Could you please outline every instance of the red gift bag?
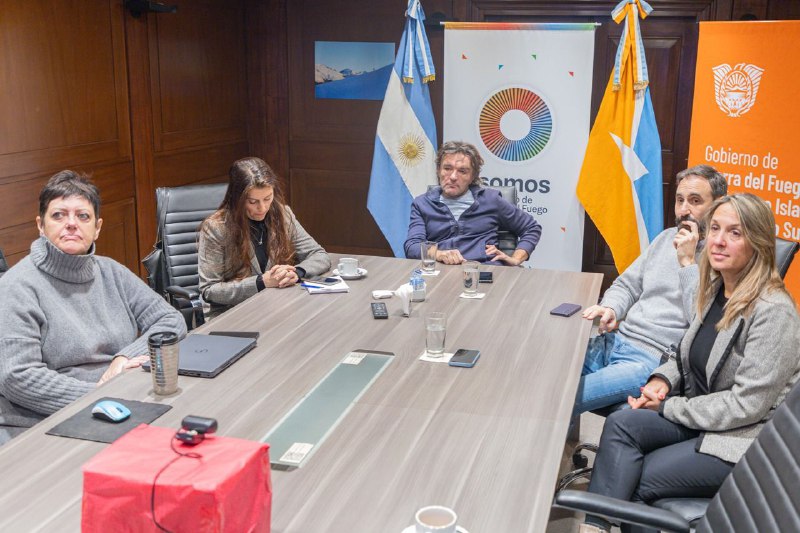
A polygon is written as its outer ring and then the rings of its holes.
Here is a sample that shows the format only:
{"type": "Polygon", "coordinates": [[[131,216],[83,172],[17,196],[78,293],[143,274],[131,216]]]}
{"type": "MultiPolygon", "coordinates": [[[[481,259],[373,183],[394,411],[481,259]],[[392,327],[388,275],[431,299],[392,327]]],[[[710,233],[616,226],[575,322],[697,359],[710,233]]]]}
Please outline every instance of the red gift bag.
{"type": "Polygon", "coordinates": [[[196,446],[190,447],[173,440],[175,430],[142,424],[116,441],[83,465],[84,484],[82,506],[82,532],[138,532],[161,531],[154,520],[166,530],[174,532],[247,532],[270,533],[271,496],[270,465],[267,444],[232,438],[211,436],[196,446]],[[191,456],[178,456],[171,448],[171,442],[177,451],[191,456]]]}

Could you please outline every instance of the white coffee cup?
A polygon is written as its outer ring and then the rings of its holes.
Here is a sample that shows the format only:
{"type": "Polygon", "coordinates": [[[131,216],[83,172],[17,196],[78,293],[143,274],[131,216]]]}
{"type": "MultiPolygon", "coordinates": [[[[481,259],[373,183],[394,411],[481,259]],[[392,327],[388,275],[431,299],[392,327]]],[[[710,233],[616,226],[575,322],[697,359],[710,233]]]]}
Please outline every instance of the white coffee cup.
{"type": "Polygon", "coordinates": [[[358,269],[359,263],[358,259],[352,258],[340,258],[338,265],[338,271],[340,275],[349,276],[354,276],[358,275],[358,269]]]}
{"type": "Polygon", "coordinates": [[[457,515],[452,509],[441,506],[427,506],[418,510],[415,516],[416,533],[456,533],[457,515]]]}

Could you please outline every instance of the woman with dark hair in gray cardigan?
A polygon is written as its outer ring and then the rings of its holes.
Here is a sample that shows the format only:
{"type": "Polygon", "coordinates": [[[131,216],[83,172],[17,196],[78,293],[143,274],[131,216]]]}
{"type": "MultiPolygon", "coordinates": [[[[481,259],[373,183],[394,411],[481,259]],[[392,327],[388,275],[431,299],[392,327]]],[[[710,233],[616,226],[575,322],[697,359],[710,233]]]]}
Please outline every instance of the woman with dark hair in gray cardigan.
{"type": "Polygon", "coordinates": [[[108,258],[94,255],[94,245],[102,225],[99,194],[96,187],[85,177],[71,171],[62,171],[51,178],[40,194],[37,224],[41,237],[31,244],[31,252],[0,279],[0,437],[1,444],[127,369],[140,366],[148,356],[147,337],[150,332],[171,332],[181,336],[187,331],[181,315],[124,266],[108,258]]]}
{"type": "Polygon", "coordinates": [[[329,255],[305,230],[285,203],[281,186],[276,174],[262,159],[250,157],[235,161],[229,172],[229,186],[219,209],[204,221],[200,228],[198,254],[200,291],[204,301],[210,304],[209,317],[213,317],[267,288],[284,288],[292,286],[302,277],[322,274],[330,269],[329,255]]]}
{"type": "MultiPolygon", "coordinates": [[[[718,199],[707,213],[707,242],[700,258],[700,275],[695,316],[675,356],[654,371],[638,398],[629,398],[630,410],[615,411],[606,421],[588,491],[626,500],[647,502],[666,497],[712,497],[797,380],[800,369],[800,320],[794,303],[775,268],[775,222],[767,203],[752,194],[739,194],[718,199]]],[[[589,515],[579,531],[591,533],[609,530],[610,524],[602,518],[589,515]]]]}

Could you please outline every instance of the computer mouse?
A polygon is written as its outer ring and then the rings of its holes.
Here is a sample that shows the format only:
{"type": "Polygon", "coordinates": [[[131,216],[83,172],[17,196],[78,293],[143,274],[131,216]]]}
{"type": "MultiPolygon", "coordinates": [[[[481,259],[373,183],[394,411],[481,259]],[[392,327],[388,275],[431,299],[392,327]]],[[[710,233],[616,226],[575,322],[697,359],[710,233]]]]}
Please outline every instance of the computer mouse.
{"type": "Polygon", "coordinates": [[[108,400],[104,400],[95,404],[92,409],[92,415],[96,418],[110,422],[118,423],[123,421],[130,417],[131,412],[128,408],[119,402],[108,400]]]}

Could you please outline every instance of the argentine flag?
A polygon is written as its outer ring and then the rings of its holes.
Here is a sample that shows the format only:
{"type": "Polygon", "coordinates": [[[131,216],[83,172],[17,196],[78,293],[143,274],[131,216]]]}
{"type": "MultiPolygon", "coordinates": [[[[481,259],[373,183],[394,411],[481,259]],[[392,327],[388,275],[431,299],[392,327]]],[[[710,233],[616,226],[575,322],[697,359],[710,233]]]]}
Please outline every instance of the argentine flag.
{"type": "Polygon", "coordinates": [[[624,19],[626,27],[622,34],[617,52],[615,65],[590,135],[576,191],[579,199],[611,249],[616,268],[621,273],[648,247],[650,242],[663,230],[663,199],[661,147],[648,86],[648,76],[638,18],[645,18],[653,9],[643,0],[622,0],[611,14],[618,24],[624,19]]]}
{"type": "Polygon", "coordinates": [[[427,83],[435,78],[435,72],[423,23],[425,16],[418,0],[409,0],[406,12],[406,24],[389,82],[378,122],[367,206],[397,257],[404,257],[403,244],[407,235],[412,199],[426,191],[428,184],[436,183],[436,130],[427,83]]]}

